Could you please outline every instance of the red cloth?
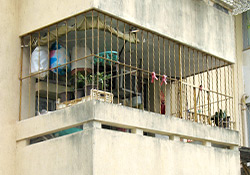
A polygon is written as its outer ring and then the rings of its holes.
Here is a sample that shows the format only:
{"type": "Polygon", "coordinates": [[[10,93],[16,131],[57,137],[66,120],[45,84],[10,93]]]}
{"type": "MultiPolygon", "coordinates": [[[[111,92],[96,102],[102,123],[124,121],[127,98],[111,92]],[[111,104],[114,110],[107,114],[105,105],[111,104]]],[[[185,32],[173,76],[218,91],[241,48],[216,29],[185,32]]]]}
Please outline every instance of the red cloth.
{"type": "Polygon", "coordinates": [[[161,114],[165,114],[165,104],[163,103],[161,103],[161,114]]]}

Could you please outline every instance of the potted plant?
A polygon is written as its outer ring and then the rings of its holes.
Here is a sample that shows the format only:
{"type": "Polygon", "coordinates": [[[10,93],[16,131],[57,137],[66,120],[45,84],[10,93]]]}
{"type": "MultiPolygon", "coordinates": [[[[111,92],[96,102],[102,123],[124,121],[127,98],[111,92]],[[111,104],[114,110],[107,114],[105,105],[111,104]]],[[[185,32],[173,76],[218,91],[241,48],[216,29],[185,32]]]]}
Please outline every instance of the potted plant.
{"type": "MultiPolygon", "coordinates": [[[[94,75],[90,74],[86,75],[86,76],[81,73],[82,72],[77,72],[77,79],[76,77],[77,83],[77,98],[79,98],[83,97],[85,93],[84,94],[85,87],[87,91],[86,94],[86,95],[90,95],[90,92],[92,88],[98,89],[97,88],[97,83],[100,90],[104,90],[104,82],[105,80],[109,80],[111,76],[111,74],[104,75],[104,72],[98,72],[94,75]],[[92,87],[92,83],[94,80],[94,87],[92,87]],[[86,85],[85,83],[86,81],[86,85]]],[[[73,80],[73,84],[75,83],[75,79],[74,75],[71,79],[73,80]]],[[[108,83],[107,82],[106,87],[108,87],[108,83]]]]}
{"type": "MultiPolygon", "coordinates": [[[[80,98],[84,96],[85,79],[85,76],[79,71],[78,70],[76,77],[74,76],[72,76],[70,80],[71,80],[72,84],[75,85],[75,81],[76,79],[77,89],[77,98],[80,98]]],[[[73,89],[75,90],[75,86],[73,89]]]]}
{"type": "MultiPolygon", "coordinates": [[[[87,95],[90,95],[90,91],[92,88],[92,81],[94,81],[94,88],[97,88],[97,84],[98,85],[98,89],[103,90],[104,90],[104,83],[105,79],[106,81],[110,79],[111,78],[111,74],[104,75],[104,72],[98,72],[94,75],[91,75],[91,74],[87,76],[87,83],[86,87],[87,91],[87,95]]],[[[107,89],[108,86],[108,83],[105,84],[107,89]]]]}

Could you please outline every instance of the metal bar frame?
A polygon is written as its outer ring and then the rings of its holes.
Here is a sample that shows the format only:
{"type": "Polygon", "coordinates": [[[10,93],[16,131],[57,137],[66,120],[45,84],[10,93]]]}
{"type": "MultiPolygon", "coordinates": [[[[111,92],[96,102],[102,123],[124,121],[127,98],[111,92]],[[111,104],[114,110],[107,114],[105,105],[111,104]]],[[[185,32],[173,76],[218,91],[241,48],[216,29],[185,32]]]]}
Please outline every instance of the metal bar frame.
{"type": "MultiPolygon", "coordinates": [[[[138,95],[141,94],[141,109],[161,113],[161,106],[157,109],[156,104],[158,97],[161,105],[161,90],[162,92],[161,80],[163,76],[169,74],[167,80],[169,83],[170,103],[169,114],[185,119],[192,119],[189,115],[190,110],[194,110],[194,121],[211,124],[211,119],[215,111],[213,108],[217,107],[217,111],[223,108],[228,109],[232,109],[233,102],[232,83],[232,69],[227,61],[220,61],[221,59],[210,54],[167,37],[155,32],[108,14],[91,8],[91,10],[78,15],[83,15],[86,20],[86,14],[91,15],[92,19],[91,37],[87,37],[87,29],[84,30],[85,56],[81,58],[77,58],[77,41],[82,39],[77,36],[77,16],[74,16],[75,22],[75,43],[76,59],[65,63],[58,66],[58,58],[56,67],[50,68],[34,73],[29,72],[28,76],[22,76],[23,66],[21,62],[20,85],[20,105],[19,118],[21,121],[22,84],[22,80],[29,79],[29,113],[30,109],[31,78],[38,75],[38,110],[39,108],[39,99],[40,95],[39,91],[40,73],[47,72],[47,112],[49,109],[48,105],[49,95],[49,71],[57,69],[56,76],[56,101],[58,98],[58,83],[59,79],[58,74],[58,68],[65,66],[67,70],[69,64],[79,61],[84,59],[86,64],[87,58],[97,58],[97,70],[95,70],[94,59],[92,62],[92,73],[93,78],[97,72],[100,72],[99,60],[104,60],[104,77],[111,71],[111,78],[108,79],[104,78],[104,92],[108,90],[106,85],[110,79],[111,86],[110,90],[112,94],[117,91],[117,103],[120,104],[120,85],[119,80],[122,75],[124,87],[123,94],[124,103],[127,98],[125,90],[126,83],[125,70],[129,70],[130,82],[129,92],[130,107],[132,107],[132,77],[135,70],[135,84],[136,108],[139,108],[138,101],[138,95]],[[100,46],[100,35],[99,22],[100,14],[104,19],[104,28],[111,27],[114,25],[113,21],[116,20],[116,29],[119,30],[119,22],[123,28],[123,38],[116,37],[116,48],[113,45],[113,36],[116,36],[111,30],[110,41],[111,59],[107,58],[106,52],[107,48],[106,31],[104,30],[104,56],[99,56],[100,46]],[[119,40],[123,41],[123,61],[122,63],[119,56],[117,61],[112,59],[113,55],[112,51],[115,50],[119,53],[119,40]],[[153,71],[159,79],[159,92],[156,92],[156,86],[155,82],[150,89],[150,76],[153,71]],[[126,51],[126,42],[129,40],[125,39],[125,34],[129,34],[129,39],[133,36],[135,37],[135,43],[130,42],[126,51]],[[87,56],[87,41],[91,39],[92,53],[87,56]],[[97,12],[98,28],[94,29],[93,25],[96,12],[97,12]],[[117,90],[112,89],[115,82],[116,77],[117,90]],[[201,112],[201,116],[208,115],[208,121],[204,118],[199,117],[201,112]],[[129,58],[126,64],[126,53],[129,52],[129,58]],[[200,106],[202,110],[198,115],[197,110],[200,106]],[[193,60],[193,72],[191,65],[191,56],[193,60]],[[153,109],[150,109],[150,100],[152,101],[153,109]],[[132,28],[136,28],[137,32],[132,33],[132,28]],[[124,70],[123,74],[119,71],[122,66],[124,70]],[[116,74],[113,73],[114,65],[116,68],[116,74]],[[147,88],[144,93],[144,83],[147,88]],[[158,44],[154,43],[157,37],[158,44]],[[97,48],[95,48],[95,40],[97,43],[97,48]],[[133,54],[132,47],[136,49],[133,54]],[[163,68],[160,67],[163,60],[163,68]],[[217,84],[215,90],[213,84],[217,84]],[[107,23],[106,17],[110,19],[107,23]],[[202,60],[200,68],[200,57],[202,60]],[[199,89],[201,84],[203,90],[199,89]],[[97,36],[94,34],[97,29],[97,36]],[[141,37],[137,37],[140,32],[141,37]],[[137,53],[141,51],[141,56],[137,53]],[[175,106],[175,112],[172,111],[175,106]],[[144,40],[146,45],[144,48],[144,40]],[[131,61],[135,58],[135,62],[131,61]],[[222,82],[223,75],[225,77],[222,82]],[[214,95],[218,96],[214,99],[214,95]],[[179,70],[176,69],[179,65],[179,70]],[[146,99],[146,104],[143,103],[146,99]],[[129,31],[127,30],[128,25],[129,31]]],[[[56,35],[57,59],[58,57],[58,46],[59,42],[58,31],[58,23],[56,23],[56,35]]],[[[66,61],[68,57],[68,41],[67,28],[66,26],[66,61]]],[[[75,98],[77,95],[77,67],[76,65],[75,82],[75,98]]],[[[67,97],[68,85],[68,74],[66,70],[66,101],[68,101],[67,97]]],[[[32,41],[32,32],[30,35],[30,61],[31,63],[32,41]]],[[[49,50],[50,44],[49,42],[50,30],[49,26],[47,30],[48,41],[47,45],[49,50]]],[[[99,83],[99,74],[97,74],[97,89],[100,90],[99,83]]],[[[164,95],[167,95],[167,88],[164,84],[164,95]]],[[[92,80],[92,88],[94,88],[95,82],[94,77],[92,80]]],[[[40,47],[40,31],[39,30],[38,45],[40,47]]],[[[63,21],[68,27],[68,18],[63,21]]],[[[85,84],[87,84],[86,79],[87,71],[85,68],[85,84]]],[[[227,111],[232,116],[234,111],[227,111]]],[[[51,60],[48,55],[48,62],[51,60]]],[[[85,86],[85,95],[87,90],[85,86]]],[[[164,112],[167,113],[166,107],[164,112]]],[[[23,56],[23,48],[21,52],[23,56]]]]}

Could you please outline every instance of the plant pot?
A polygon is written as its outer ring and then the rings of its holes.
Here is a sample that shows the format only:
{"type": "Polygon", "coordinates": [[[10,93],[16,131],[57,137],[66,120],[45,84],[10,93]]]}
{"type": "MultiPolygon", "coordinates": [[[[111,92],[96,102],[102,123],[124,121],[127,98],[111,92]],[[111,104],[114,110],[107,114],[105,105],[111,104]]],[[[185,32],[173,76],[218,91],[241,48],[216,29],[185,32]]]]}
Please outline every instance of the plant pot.
{"type": "MultiPolygon", "coordinates": [[[[66,101],[66,92],[63,92],[59,94],[60,101],[61,103],[66,101]]],[[[72,99],[72,92],[67,92],[67,101],[68,101],[72,99]]]]}

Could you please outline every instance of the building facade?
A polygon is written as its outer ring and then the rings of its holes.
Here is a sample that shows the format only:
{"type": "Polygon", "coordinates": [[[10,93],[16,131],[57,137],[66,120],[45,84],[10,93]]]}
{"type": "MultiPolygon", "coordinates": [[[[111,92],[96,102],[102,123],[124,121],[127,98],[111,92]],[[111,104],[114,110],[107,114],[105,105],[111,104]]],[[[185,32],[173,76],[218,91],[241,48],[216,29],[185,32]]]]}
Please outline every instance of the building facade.
{"type": "Polygon", "coordinates": [[[239,146],[248,146],[247,121],[244,105],[245,101],[243,78],[247,80],[246,58],[243,51],[243,43],[242,19],[242,15],[233,16],[231,10],[222,4],[208,1],[181,0],[161,1],[78,1],[18,1],[3,2],[0,15],[4,19],[1,23],[1,50],[2,54],[1,75],[1,140],[0,174],[148,174],[240,174],[240,157],[239,146]]]}

